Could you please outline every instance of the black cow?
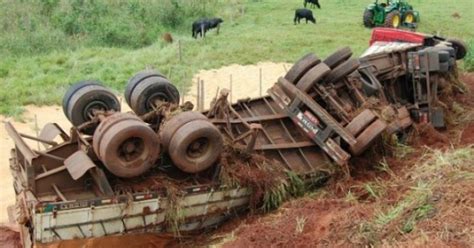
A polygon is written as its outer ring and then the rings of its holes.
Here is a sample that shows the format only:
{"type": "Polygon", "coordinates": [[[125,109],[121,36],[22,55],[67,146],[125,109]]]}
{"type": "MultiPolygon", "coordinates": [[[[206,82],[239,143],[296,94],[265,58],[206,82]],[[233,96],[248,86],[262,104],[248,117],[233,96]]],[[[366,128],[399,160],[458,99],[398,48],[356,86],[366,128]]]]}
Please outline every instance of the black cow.
{"type": "Polygon", "coordinates": [[[311,5],[314,9],[314,6],[317,6],[320,10],[321,8],[321,7],[319,3],[319,0],[304,0],[304,7],[306,8],[308,3],[310,3],[310,7],[311,5]]]}
{"type": "Polygon", "coordinates": [[[218,28],[223,21],[221,18],[210,18],[212,19],[203,18],[193,22],[192,27],[192,37],[197,38],[199,33],[201,37],[205,37],[205,33],[209,30],[217,27],[218,28]]]}
{"type": "Polygon", "coordinates": [[[316,19],[315,19],[311,10],[307,9],[297,9],[295,12],[294,22],[295,26],[297,22],[300,23],[300,19],[303,19],[303,17],[306,21],[307,24],[309,19],[312,23],[316,23],[316,19]]]}

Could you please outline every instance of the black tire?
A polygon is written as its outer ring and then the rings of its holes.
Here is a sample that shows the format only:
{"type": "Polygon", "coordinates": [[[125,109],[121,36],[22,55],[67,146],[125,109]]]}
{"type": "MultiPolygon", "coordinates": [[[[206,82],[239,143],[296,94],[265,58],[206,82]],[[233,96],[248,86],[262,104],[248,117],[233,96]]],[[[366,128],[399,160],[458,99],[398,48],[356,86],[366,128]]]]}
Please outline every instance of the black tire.
{"type": "Polygon", "coordinates": [[[159,77],[166,78],[160,72],[151,70],[145,70],[137,73],[132,77],[129,79],[124,93],[124,96],[127,103],[130,107],[130,100],[133,90],[136,86],[138,84],[143,80],[150,77],[159,77]]]}
{"type": "Polygon", "coordinates": [[[100,123],[93,137],[93,149],[97,156],[103,163],[107,169],[115,175],[119,177],[129,178],[138,176],[144,173],[152,167],[158,159],[160,155],[159,139],[157,134],[145,123],[136,116],[129,113],[118,113],[108,117],[100,123]]]}
{"type": "Polygon", "coordinates": [[[172,117],[167,121],[164,124],[160,132],[160,140],[163,147],[165,151],[167,151],[169,146],[169,144],[175,132],[182,126],[192,121],[199,120],[208,120],[208,118],[201,113],[196,111],[187,111],[178,114],[172,117]]]}
{"type": "Polygon", "coordinates": [[[130,102],[130,106],[133,111],[139,116],[148,113],[153,110],[153,105],[155,100],[160,100],[165,102],[169,102],[179,104],[180,97],[177,88],[172,84],[165,78],[161,77],[149,77],[139,82],[135,87],[131,93],[130,102]]]}
{"type": "Polygon", "coordinates": [[[412,24],[417,22],[415,14],[412,10],[409,10],[405,12],[402,18],[403,22],[408,24],[412,24]]]}
{"type": "Polygon", "coordinates": [[[319,83],[325,76],[329,74],[331,70],[326,64],[322,63],[320,63],[312,68],[297,82],[296,87],[302,91],[307,93],[309,89],[315,84],[319,83]]]}
{"type": "Polygon", "coordinates": [[[376,78],[375,79],[372,77],[368,75],[365,74],[367,73],[363,70],[360,70],[359,72],[361,76],[361,78],[362,88],[367,96],[371,96],[378,92],[381,88],[381,85],[378,83],[380,82],[375,82],[376,78]]]}
{"type": "MultiPolygon", "coordinates": [[[[91,120],[90,114],[93,110],[97,110],[110,111],[120,112],[120,103],[115,94],[108,89],[103,86],[99,85],[88,85],[79,89],[73,94],[71,95],[70,99],[67,104],[68,105],[66,117],[69,119],[73,126],[77,127],[86,122],[91,120]]],[[[96,127],[92,127],[82,131],[86,134],[92,134],[96,127]]]]}
{"type": "Polygon", "coordinates": [[[374,24],[373,17],[374,15],[372,10],[366,9],[365,10],[363,16],[363,23],[365,27],[370,28],[374,27],[375,26],[374,24]]]}
{"type": "Polygon", "coordinates": [[[374,121],[376,117],[374,113],[370,110],[366,109],[363,111],[354,118],[353,118],[349,124],[345,127],[349,133],[350,133],[355,137],[357,137],[368,125],[374,121]]]}
{"type": "Polygon", "coordinates": [[[325,82],[330,84],[338,81],[342,78],[350,74],[359,68],[360,64],[358,59],[354,58],[352,58],[339,65],[328,74],[325,79],[325,82]]]}
{"type": "Polygon", "coordinates": [[[217,127],[208,121],[200,120],[195,120],[184,125],[175,132],[171,140],[169,147],[169,155],[175,166],[187,173],[198,173],[210,167],[216,162],[222,151],[223,147],[223,138],[217,127]]]}
{"type": "Polygon", "coordinates": [[[395,28],[399,28],[401,24],[402,20],[399,11],[391,11],[393,12],[388,13],[385,19],[385,21],[384,26],[386,27],[395,28]],[[398,24],[395,24],[395,21],[398,17],[398,24]]]}
{"type": "Polygon", "coordinates": [[[63,98],[62,103],[63,112],[67,117],[67,110],[68,106],[67,106],[71,97],[75,92],[83,87],[90,85],[102,85],[100,81],[96,80],[82,80],[84,81],[79,81],[70,86],[66,92],[63,98]]]}
{"type": "Polygon", "coordinates": [[[350,48],[349,47],[345,47],[338,50],[329,56],[323,61],[329,68],[333,69],[348,59],[352,56],[352,52],[350,48]]]}
{"type": "Polygon", "coordinates": [[[296,84],[303,76],[303,75],[313,67],[321,62],[321,61],[315,54],[311,53],[309,53],[303,57],[298,60],[290,69],[286,74],[285,77],[288,81],[294,84],[296,84]]]}
{"type": "Polygon", "coordinates": [[[459,60],[463,59],[466,55],[468,51],[468,48],[466,44],[462,41],[458,39],[448,39],[447,41],[451,43],[456,52],[456,59],[459,60]]]}
{"type": "Polygon", "coordinates": [[[377,120],[376,120],[366,128],[365,128],[360,135],[356,138],[357,142],[355,145],[350,147],[350,149],[351,153],[355,156],[357,156],[361,154],[378,138],[387,127],[387,124],[379,119],[377,120]]]}

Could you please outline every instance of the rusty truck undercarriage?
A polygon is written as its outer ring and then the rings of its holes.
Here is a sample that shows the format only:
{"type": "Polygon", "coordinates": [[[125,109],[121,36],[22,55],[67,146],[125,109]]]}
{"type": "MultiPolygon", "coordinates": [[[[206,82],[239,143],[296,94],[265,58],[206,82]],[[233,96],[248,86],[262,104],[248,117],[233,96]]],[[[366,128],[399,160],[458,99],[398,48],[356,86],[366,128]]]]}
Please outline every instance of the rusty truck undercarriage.
{"type": "Polygon", "coordinates": [[[63,100],[64,113],[74,126],[68,133],[53,123],[46,125],[37,137],[21,134],[8,122],[5,127],[16,144],[11,153],[10,165],[16,194],[15,221],[20,224],[24,246],[78,238],[86,238],[137,232],[161,232],[198,230],[218,224],[248,207],[252,188],[225,184],[219,176],[221,154],[226,146],[240,147],[247,153],[262,154],[273,166],[285,171],[290,171],[307,180],[329,177],[337,166],[346,170],[351,157],[359,156],[384,134],[402,134],[415,122],[431,123],[434,127],[444,127],[442,104],[438,100],[441,91],[448,86],[456,75],[456,49],[450,42],[438,42],[429,46],[419,43],[375,42],[361,58],[353,58],[350,48],[343,48],[322,61],[314,53],[304,56],[268,90],[268,95],[251,99],[242,99],[233,104],[228,101],[228,91],[223,89],[206,112],[194,112],[190,103],[179,104],[179,92],[164,76],[155,71],[141,71],[131,78],[125,91],[125,100],[134,112],[120,114],[120,104],[115,95],[97,81],[82,81],[70,87],[63,100]],[[179,182],[182,194],[178,200],[171,197],[169,182],[179,182]],[[43,143],[43,150],[32,148],[27,140],[43,143]],[[180,213],[168,211],[179,207],[180,213]]]}

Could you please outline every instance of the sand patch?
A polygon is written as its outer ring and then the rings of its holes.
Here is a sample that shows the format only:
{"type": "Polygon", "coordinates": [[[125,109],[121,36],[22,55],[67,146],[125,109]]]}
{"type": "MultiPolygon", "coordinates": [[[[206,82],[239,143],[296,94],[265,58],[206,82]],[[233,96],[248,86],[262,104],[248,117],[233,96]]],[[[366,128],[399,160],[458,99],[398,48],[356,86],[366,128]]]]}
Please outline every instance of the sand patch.
{"type": "Polygon", "coordinates": [[[190,101],[196,104],[197,83],[199,79],[204,81],[205,101],[205,109],[208,109],[212,100],[216,95],[216,90],[226,88],[232,91],[231,101],[235,102],[239,99],[250,97],[256,97],[260,96],[260,69],[261,71],[262,84],[261,91],[262,95],[267,95],[266,91],[276,82],[278,78],[285,75],[287,70],[291,68],[292,64],[284,63],[261,62],[255,65],[239,65],[235,64],[212,70],[203,70],[196,74],[192,79],[193,83],[184,98],[185,101],[190,101]],[[232,81],[232,89],[231,86],[231,79],[232,81]]]}

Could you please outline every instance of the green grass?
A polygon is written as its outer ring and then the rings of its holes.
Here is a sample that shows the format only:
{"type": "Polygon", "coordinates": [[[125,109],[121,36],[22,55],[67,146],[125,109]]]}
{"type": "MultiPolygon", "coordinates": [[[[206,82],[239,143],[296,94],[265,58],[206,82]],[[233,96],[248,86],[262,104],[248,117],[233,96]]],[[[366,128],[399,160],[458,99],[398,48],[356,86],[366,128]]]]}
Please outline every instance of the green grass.
{"type": "MultiPolygon", "coordinates": [[[[367,46],[371,31],[361,25],[361,16],[364,8],[370,1],[337,0],[324,2],[321,10],[314,10],[318,23],[293,25],[292,21],[294,9],[302,7],[302,3],[294,1],[278,0],[257,1],[253,0],[220,0],[213,11],[225,19],[218,36],[212,30],[205,40],[194,40],[191,36],[190,19],[183,20],[174,28],[167,24],[144,31],[148,37],[153,37],[151,46],[144,42],[145,47],[138,48],[134,45],[104,47],[103,43],[93,41],[80,43],[81,37],[65,38],[63,34],[54,29],[49,32],[51,36],[45,36],[48,32],[39,34],[36,38],[34,32],[27,36],[11,41],[27,48],[31,48],[33,43],[39,40],[38,47],[45,46],[46,52],[33,49],[26,54],[16,53],[7,53],[0,62],[0,114],[13,115],[20,113],[19,107],[28,104],[58,104],[67,87],[76,81],[86,79],[99,79],[119,93],[123,92],[127,79],[136,72],[147,67],[156,69],[169,76],[182,92],[186,90],[194,73],[201,69],[211,69],[234,63],[243,64],[252,64],[260,61],[291,62],[308,52],[314,52],[321,57],[326,56],[339,47],[350,46],[356,54],[360,54],[367,46]],[[183,48],[183,61],[179,61],[177,42],[168,46],[160,40],[161,32],[171,32],[175,41],[180,40],[183,48]],[[49,44],[59,44],[51,49],[49,44]]],[[[437,0],[430,1],[412,0],[411,2],[421,13],[422,22],[418,31],[439,34],[449,37],[457,37],[468,40],[474,38],[474,7],[470,0],[449,1],[437,0]],[[462,18],[456,19],[450,15],[457,11],[462,18]]],[[[16,33],[8,34],[2,33],[1,41],[13,37],[16,33]]],[[[127,30],[130,25],[120,20],[127,30]]],[[[38,25],[44,23],[38,20],[38,25]]]]}

